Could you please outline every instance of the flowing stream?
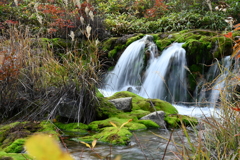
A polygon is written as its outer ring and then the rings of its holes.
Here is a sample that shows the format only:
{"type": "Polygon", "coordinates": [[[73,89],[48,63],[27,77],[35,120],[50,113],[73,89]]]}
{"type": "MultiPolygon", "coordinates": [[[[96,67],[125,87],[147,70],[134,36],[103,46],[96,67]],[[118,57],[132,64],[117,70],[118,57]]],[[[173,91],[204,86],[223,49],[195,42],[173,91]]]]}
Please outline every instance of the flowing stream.
{"type": "MultiPolygon", "coordinates": [[[[106,96],[110,96],[116,92],[129,90],[145,98],[156,98],[168,101],[176,107],[180,114],[201,118],[204,116],[210,117],[211,116],[219,117],[220,111],[214,107],[219,97],[220,91],[224,86],[226,77],[231,65],[231,60],[229,56],[223,59],[223,71],[219,71],[217,63],[211,66],[205,79],[199,81],[199,84],[196,88],[195,95],[197,100],[202,102],[205,101],[214,105],[205,105],[205,107],[187,106],[180,102],[187,102],[187,89],[186,70],[188,70],[186,59],[186,52],[182,47],[182,43],[174,43],[164,50],[159,57],[156,45],[154,44],[152,36],[147,35],[141,39],[134,42],[128,46],[119,59],[113,71],[109,72],[106,76],[105,81],[105,86],[99,90],[106,96]],[[207,88],[202,84],[215,79],[215,83],[210,88],[212,89],[207,88]],[[146,58],[146,50],[149,56],[147,65],[144,68],[144,58],[146,58]]],[[[121,155],[123,160],[134,159],[138,160],[147,159],[162,159],[164,155],[166,159],[175,159],[174,152],[178,149],[182,149],[175,145],[178,143],[188,145],[187,140],[184,136],[182,130],[175,130],[172,136],[175,141],[175,144],[170,142],[166,151],[167,140],[170,136],[170,133],[163,130],[153,130],[135,131],[129,146],[111,146],[104,144],[97,144],[94,152],[86,147],[85,145],[74,142],[67,142],[69,150],[76,160],[92,160],[99,159],[96,153],[101,156],[105,157],[114,157],[117,155],[121,155]],[[157,135],[163,136],[161,138],[157,135]]],[[[195,137],[193,131],[190,138],[194,141],[195,137]]]]}

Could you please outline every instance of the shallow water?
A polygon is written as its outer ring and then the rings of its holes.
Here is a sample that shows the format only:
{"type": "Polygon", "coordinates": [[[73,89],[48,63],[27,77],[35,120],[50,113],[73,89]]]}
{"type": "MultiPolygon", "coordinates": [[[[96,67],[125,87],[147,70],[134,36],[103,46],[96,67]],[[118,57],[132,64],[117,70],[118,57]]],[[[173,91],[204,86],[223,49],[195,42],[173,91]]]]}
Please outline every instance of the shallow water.
{"type": "MultiPolygon", "coordinates": [[[[173,153],[177,153],[175,152],[182,149],[180,145],[185,144],[183,145],[188,146],[187,140],[183,134],[182,130],[175,130],[172,135],[172,139],[175,142],[171,141],[168,145],[168,140],[170,137],[171,131],[166,132],[165,130],[154,129],[150,130],[139,131],[133,132],[134,136],[131,138],[131,142],[126,146],[112,146],[104,144],[97,144],[95,148],[95,153],[88,148],[83,144],[72,141],[66,141],[68,150],[73,156],[75,160],[96,160],[100,159],[96,154],[96,153],[100,155],[106,159],[110,159],[110,156],[113,160],[117,155],[121,155],[122,160],[131,160],[129,159],[138,160],[159,160],[163,158],[164,153],[167,145],[167,148],[164,159],[167,160],[178,159],[173,153]],[[158,137],[158,135],[162,137],[158,137]]],[[[194,132],[190,132],[192,139],[194,139],[194,132]]]]}

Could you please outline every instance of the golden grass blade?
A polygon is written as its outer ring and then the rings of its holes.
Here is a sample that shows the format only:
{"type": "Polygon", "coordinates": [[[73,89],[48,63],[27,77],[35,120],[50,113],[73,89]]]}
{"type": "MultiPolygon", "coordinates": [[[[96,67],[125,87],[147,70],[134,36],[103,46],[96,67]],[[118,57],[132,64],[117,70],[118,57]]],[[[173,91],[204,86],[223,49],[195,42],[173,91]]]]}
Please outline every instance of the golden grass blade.
{"type": "Polygon", "coordinates": [[[123,123],[120,127],[120,129],[133,120],[131,119],[130,118],[127,122],[123,123]]]}
{"type": "Polygon", "coordinates": [[[88,148],[92,148],[91,147],[88,143],[82,142],[80,143],[85,144],[88,148]]]}
{"type": "Polygon", "coordinates": [[[118,128],[117,125],[110,121],[110,124],[117,128],[118,128]]]}

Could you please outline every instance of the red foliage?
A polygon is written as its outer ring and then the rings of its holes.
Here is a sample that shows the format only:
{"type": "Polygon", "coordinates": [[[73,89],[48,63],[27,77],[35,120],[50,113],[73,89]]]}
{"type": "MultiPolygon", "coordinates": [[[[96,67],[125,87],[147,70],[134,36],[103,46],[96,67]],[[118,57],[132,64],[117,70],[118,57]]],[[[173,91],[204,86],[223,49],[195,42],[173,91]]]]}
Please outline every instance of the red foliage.
{"type": "MultiPolygon", "coordinates": [[[[0,80],[8,81],[12,81],[11,80],[16,78],[18,76],[19,72],[19,71],[21,67],[18,61],[17,62],[17,58],[16,55],[12,54],[13,55],[6,55],[4,56],[2,64],[0,70],[0,80]]],[[[0,52],[1,54],[5,54],[6,52],[7,51],[4,51],[0,52]]]]}
{"type": "Polygon", "coordinates": [[[164,14],[164,11],[168,10],[167,9],[167,5],[164,5],[166,4],[162,1],[164,0],[155,0],[155,3],[153,7],[151,8],[146,10],[145,18],[146,17],[148,18],[153,17],[160,16],[164,14]]]}

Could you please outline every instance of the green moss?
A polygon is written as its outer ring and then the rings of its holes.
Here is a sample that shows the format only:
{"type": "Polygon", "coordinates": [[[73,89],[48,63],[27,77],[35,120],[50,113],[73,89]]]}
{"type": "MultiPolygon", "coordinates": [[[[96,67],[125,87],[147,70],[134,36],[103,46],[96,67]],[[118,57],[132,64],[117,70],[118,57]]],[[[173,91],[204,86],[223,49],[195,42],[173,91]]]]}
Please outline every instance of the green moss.
{"type": "Polygon", "coordinates": [[[137,40],[142,38],[144,35],[145,34],[139,34],[136,36],[134,36],[130,38],[129,37],[126,43],[126,46],[130,45],[131,43],[137,40]]]}
{"type": "Polygon", "coordinates": [[[116,49],[115,47],[114,49],[108,52],[108,57],[110,58],[114,58],[116,54],[118,51],[117,47],[116,49]]]}
{"type": "Polygon", "coordinates": [[[55,136],[57,138],[59,137],[57,136],[58,134],[56,131],[56,127],[54,126],[52,122],[48,121],[43,121],[40,123],[41,129],[38,130],[38,132],[46,133],[47,134],[51,134],[55,136]]]}
{"type": "Polygon", "coordinates": [[[164,120],[166,121],[168,127],[171,128],[175,128],[180,126],[181,125],[181,121],[185,126],[193,126],[197,125],[198,121],[195,117],[185,116],[187,115],[181,115],[176,114],[172,115],[166,115],[164,120]]]}
{"type": "Polygon", "coordinates": [[[159,128],[160,126],[156,123],[151,120],[139,120],[138,123],[142,123],[143,124],[148,128],[159,128]]]}
{"type": "Polygon", "coordinates": [[[29,160],[33,160],[34,159],[29,156],[29,155],[21,153],[22,154],[14,153],[8,153],[1,151],[0,152],[0,159],[3,160],[27,160],[25,159],[29,160]]]}
{"type": "Polygon", "coordinates": [[[117,115],[116,116],[116,117],[121,118],[133,119],[136,118],[137,119],[142,118],[142,117],[147,115],[151,113],[150,111],[140,110],[141,109],[137,110],[134,110],[130,112],[121,113],[117,115]]]}
{"type": "MultiPolygon", "coordinates": [[[[109,127],[113,126],[110,122],[114,123],[115,125],[119,127],[123,124],[127,122],[128,122],[129,119],[122,119],[114,117],[110,118],[109,118],[105,120],[98,121],[94,121],[89,124],[89,129],[91,129],[93,131],[100,131],[104,129],[105,127],[109,127]]],[[[132,120],[134,121],[128,123],[125,125],[123,126],[130,130],[140,130],[148,128],[144,125],[136,122],[136,120],[132,120]]]]}
{"type": "Polygon", "coordinates": [[[174,42],[174,41],[173,37],[172,39],[166,39],[168,38],[161,40],[156,40],[156,42],[155,42],[159,50],[162,51],[165,49],[174,42]]]}
{"type": "Polygon", "coordinates": [[[103,98],[104,96],[97,88],[96,90],[96,96],[99,98],[103,98]]]}
{"type": "Polygon", "coordinates": [[[26,140],[24,139],[18,139],[16,140],[10,145],[3,149],[4,152],[9,153],[21,153],[23,150],[24,149],[23,146],[26,140]]]}
{"type": "Polygon", "coordinates": [[[116,41],[118,38],[117,37],[113,37],[111,38],[107,39],[109,40],[104,41],[102,46],[103,50],[104,51],[108,51],[114,48],[114,45],[116,41]]]}
{"type": "Polygon", "coordinates": [[[88,125],[81,123],[71,123],[65,124],[57,122],[58,123],[54,123],[57,127],[66,132],[69,133],[74,132],[72,133],[83,134],[88,134],[87,128],[88,130],[88,125]]]}

